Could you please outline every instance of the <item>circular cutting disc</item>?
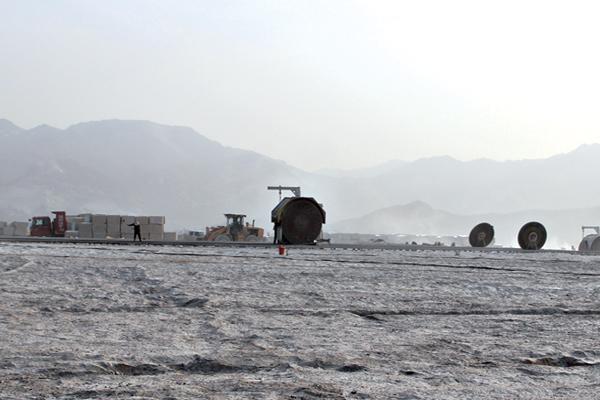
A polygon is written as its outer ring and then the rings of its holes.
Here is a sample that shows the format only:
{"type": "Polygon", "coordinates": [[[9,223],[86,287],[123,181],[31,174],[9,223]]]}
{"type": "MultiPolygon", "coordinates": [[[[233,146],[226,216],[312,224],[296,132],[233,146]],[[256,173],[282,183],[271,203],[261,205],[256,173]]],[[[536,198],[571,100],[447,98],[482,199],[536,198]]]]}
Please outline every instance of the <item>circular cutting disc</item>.
{"type": "Polygon", "coordinates": [[[523,225],[518,234],[518,241],[519,245],[522,249],[531,250],[538,250],[542,248],[547,238],[547,233],[545,227],[541,223],[537,222],[530,222],[524,225],[523,225]]]}
{"type": "Polygon", "coordinates": [[[289,244],[313,244],[318,237],[321,231],[323,218],[321,212],[316,204],[312,201],[302,198],[291,200],[286,206],[282,216],[281,228],[284,241],[289,244]]]}
{"type": "Polygon", "coordinates": [[[471,230],[469,237],[469,242],[472,247],[485,247],[492,243],[494,236],[494,229],[492,225],[484,222],[477,225],[471,230]]]}

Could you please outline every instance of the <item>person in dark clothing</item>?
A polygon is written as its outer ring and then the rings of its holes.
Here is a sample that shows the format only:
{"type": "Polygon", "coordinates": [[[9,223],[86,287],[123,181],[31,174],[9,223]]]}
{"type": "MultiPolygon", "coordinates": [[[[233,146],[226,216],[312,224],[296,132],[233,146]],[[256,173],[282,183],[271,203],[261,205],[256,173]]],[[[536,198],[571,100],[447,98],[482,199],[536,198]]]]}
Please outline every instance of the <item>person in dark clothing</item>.
{"type": "Polygon", "coordinates": [[[140,225],[138,221],[133,222],[135,223],[129,224],[128,225],[128,226],[132,226],[134,229],[134,243],[137,237],[141,243],[142,240],[141,237],[141,229],[140,225]]]}

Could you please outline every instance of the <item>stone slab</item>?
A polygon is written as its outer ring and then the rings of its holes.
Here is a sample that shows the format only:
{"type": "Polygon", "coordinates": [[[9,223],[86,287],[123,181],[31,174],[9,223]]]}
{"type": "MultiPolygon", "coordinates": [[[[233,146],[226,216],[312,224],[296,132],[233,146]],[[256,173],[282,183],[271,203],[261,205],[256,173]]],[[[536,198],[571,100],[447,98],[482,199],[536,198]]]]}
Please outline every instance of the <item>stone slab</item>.
{"type": "Polygon", "coordinates": [[[107,216],[102,214],[92,214],[91,218],[91,222],[95,225],[104,224],[106,224],[107,220],[107,216]]]}

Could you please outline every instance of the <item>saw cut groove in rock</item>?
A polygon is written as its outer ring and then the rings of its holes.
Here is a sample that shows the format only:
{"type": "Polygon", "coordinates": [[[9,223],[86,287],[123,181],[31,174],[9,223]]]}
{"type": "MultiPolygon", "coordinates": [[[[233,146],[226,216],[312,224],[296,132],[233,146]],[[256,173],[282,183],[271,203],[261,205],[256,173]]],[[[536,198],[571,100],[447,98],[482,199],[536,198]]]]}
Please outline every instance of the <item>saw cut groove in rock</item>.
{"type": "Polygon", "coordinates": [[[536,358],[528,358],[521,361],[526,364],[547,366],[558,367],[574,367],[587,366],[585,367],[600,365],[600,361],[587,361],[576,357],[563,355],[561,356],[551,356],[536,358]]]}
{"type": "Polygon", "coordinates": [[[257,371],[261,368],[259,367],[251,365],[229,365],[216,360],[206,359],[196,355],[193,360],[188,363],[172,365],[170,367],[178,371],[196,374],[221,374],[247,372],[252,373],[257,371]]]}

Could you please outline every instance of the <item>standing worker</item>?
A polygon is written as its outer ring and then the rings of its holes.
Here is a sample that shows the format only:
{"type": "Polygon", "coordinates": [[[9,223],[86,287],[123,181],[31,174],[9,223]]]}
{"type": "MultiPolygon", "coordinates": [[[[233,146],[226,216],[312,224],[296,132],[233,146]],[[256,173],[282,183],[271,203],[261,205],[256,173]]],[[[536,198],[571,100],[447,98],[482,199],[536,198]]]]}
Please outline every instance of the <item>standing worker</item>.
{"type": "Polygon", "coordinates": [[[130,224],[127,225],[129,226],[133,226],[134,230],[134,237],[133,241],[135,242],[136,238],[137,237],[141,243],[142,239],[141,238],[141,227],[138,221],[136,220],[134,223],[130,224]]]}

